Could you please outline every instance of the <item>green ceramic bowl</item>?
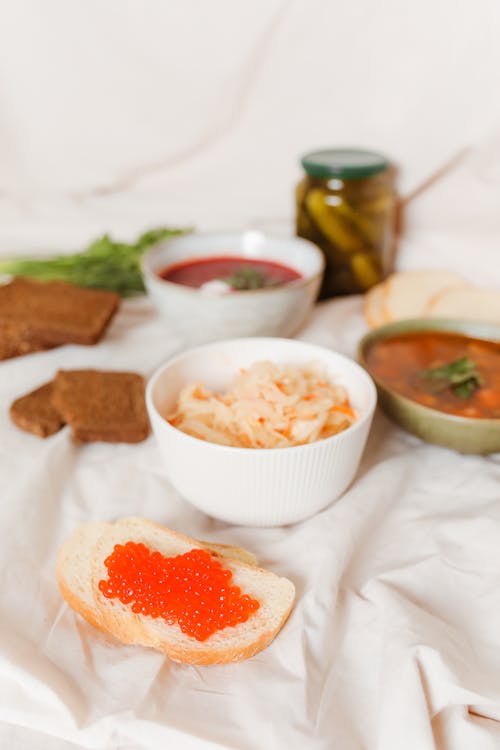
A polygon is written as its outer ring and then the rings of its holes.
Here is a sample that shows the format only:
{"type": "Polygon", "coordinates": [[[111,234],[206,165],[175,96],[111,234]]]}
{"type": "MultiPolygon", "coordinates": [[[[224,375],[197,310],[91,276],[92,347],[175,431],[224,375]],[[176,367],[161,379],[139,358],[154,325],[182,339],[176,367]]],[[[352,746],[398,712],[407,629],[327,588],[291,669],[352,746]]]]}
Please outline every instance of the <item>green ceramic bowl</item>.
{"type": "Polygon", "coordinates": [[[365,356],[367,351],[375,341],[408,332],[427,331],[451,332],[500,343],[500,325],[462,320],[440,319],[412,319],[384,325],[366,334],[359,343],[358,352],[358,359],[375,381],[379,397],[378,402],[385,413],[404,429],[425,441],[469,454],[487,454],[500,451],[500,418],[487,419],[456,416],[427,407],[397,393],[391,388],[379,381],[367,367],[365,356]]]}

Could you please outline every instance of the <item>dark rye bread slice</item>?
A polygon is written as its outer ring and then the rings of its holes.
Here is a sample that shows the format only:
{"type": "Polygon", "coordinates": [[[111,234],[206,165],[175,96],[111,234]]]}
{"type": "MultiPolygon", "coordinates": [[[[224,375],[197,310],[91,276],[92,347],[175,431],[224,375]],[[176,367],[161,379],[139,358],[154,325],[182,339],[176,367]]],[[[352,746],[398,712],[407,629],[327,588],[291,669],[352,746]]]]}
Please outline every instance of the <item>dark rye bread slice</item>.
{"type": "Polygon", "coordinates": [[[40,341],[34,333],[24,325],[14,322],[0,322],[0,361],[23,355],[46,350],[54,347],[40,341]]]}
{"type": "Polygon", "coordinates": [[[89,370],[58,371],[53,386],[52,403],[66,423],[71,426],[73,439],[78,442],[102,441],[109,442],[140,442],[148,436],[150,430],[144,395],[145,385],[143,377],[137,373],[89,370]]]}
{"type": "Polygon", "coordinates": [[[60,430],[64,424],[64,422],[58,412],[54,407],[51,400],[53,386],[52,381],[43,385],[26,395],[15,400],[10,407],[10,414],[11,418],[16,425],[22,429],[44,438],[49,436],[60,430]]]}
{"type": "Polygon", "coordinates": [[[10,283],[0,286],[0,338],[2,325],[9,327],[11,340],[15,341],[15,328],[19,326],[19,336],[30,341],[42,349],[69,343],[91,345],[98,341],[119,305],[119,296],[112,292],[102,290],[82,288],[62,281],[42,282],[27,278],[15,278],[10,283]]]}

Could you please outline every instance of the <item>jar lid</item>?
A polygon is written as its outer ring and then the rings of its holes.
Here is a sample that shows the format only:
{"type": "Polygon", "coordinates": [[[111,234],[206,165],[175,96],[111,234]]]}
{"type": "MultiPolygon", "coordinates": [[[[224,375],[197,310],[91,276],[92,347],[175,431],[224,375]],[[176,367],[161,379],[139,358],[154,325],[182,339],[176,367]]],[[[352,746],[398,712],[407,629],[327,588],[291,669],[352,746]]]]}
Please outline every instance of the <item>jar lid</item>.
{"type": "Polygon", "coordinates": [[[333,149],[326,149],[309,153],[302,157],[301,164],[310,177],[324,178],[335,177],[349,179],[359,179],[374,175],[389,169],[389,160],[381,154],[361,149],[349,148],[337,148],[333,149]]]}

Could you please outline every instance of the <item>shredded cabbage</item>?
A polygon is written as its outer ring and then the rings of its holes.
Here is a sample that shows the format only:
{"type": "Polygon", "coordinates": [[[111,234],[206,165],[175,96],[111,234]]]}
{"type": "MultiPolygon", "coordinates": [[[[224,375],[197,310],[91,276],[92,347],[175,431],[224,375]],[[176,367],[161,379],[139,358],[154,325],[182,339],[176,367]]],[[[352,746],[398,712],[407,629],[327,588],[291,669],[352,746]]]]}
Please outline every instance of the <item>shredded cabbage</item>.
{"type": "Polygon", "coordinates": [[[311,443],[331,436],[348,428],[356,419],[356,414],[349,402],[348,394],[344,387],[332,383],[323,369],[312,364],[305,367],[280,366],[268,361],[254,363],[249,369],[242,369],[226,392],[221,394],[212,392],[201,383],[188,384],[180,393],[175,412],[166,417],[170,424],[190,435],[207,441],[229,446],[251,448],[281,448],[311,443]]]}

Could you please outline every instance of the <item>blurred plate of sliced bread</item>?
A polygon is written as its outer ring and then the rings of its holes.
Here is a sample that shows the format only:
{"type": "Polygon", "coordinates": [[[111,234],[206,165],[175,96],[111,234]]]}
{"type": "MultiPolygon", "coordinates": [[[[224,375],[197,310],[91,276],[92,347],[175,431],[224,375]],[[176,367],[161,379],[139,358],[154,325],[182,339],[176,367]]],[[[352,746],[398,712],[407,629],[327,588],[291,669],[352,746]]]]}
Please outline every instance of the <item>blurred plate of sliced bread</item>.
{"type": "Polygon", "coordinates": [[[383,282],[371,288],[365,296],[364,307],[364,315],[367,323],[372,329],[395,321],[416,318],[457,318],[467,320],[500,323],[500,290],[475,286],[453,271],[443,269],[406,271],[393,273],[383,282]]]}

